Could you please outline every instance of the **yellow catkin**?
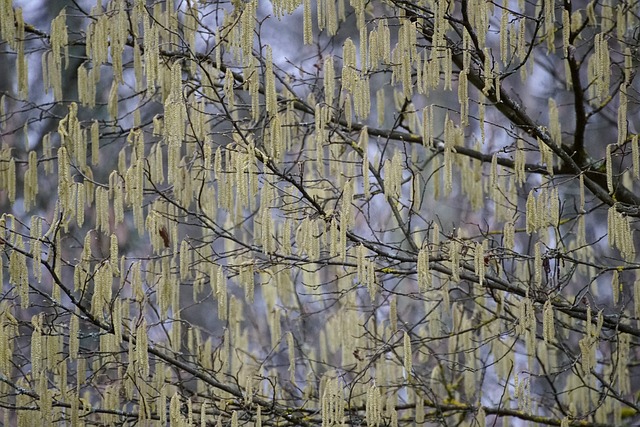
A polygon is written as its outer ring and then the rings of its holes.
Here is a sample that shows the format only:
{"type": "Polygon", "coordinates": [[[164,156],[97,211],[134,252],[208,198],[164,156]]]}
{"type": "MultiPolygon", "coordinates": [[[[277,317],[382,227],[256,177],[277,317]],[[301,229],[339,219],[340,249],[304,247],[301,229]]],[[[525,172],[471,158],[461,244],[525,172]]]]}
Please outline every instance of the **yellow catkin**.
{"type": "Polygon", "coordinates": [[[485,47],[483,50],[485,58],[483,66],[483,84],[482,93],[487,96],[493,87],[494,79],[493,71],[492,69],[493,65],[492,60],[492,53],[489,48],[485,47]]]}
{"type": "Polygon", "coordinates": [[[61,56],[64,52],[65,62],[67,65],[69,53],[68,46],[68,36],[66,22],[66,12],[63,8],[56,18],[52,21],[50,38],[51,42],[51,45],[55,60],[58,64],[62,60],[61,56]]]}
{"type": "Polygon", "coordinates": [[[497,200],[498,190],[497,192],[498,186],[498,180],[497,157],[497,153],[494,153],[491,160],[490,170],[489,183],[489,188],[490,196],[492,200],[497,200]]]}
{"type": "MultiPolygon", "coordinates": [[[[518,59],[523,62],[524,62],[528,53],[527,45],[526,28],[526,20],[524,19],[519,20],[519,24],[517,38],[517,48],[516,50],[518,55],[518,59]]],[[[526,70],[525,65],[521,68],[526,70]]]]}
{"type": "Polygon", "coordinates": [[[12,156],[8,161],[8,166],[4,172],[0,177],[3,175],[3,183],[4,188],[7,193],[7,197],[11,203],[15,202],[16,198],[16,161],[12,156]]]}
{"type": "Polygon", "coordinates": [[[186,239],[181,241],[180,248],[179,257],[180,279],[182,281],[188,281],[191,277],[191,273],[190,271],[192,259],[192,255],[189,244],[186,239]]]}
{"type": "Polygon", "coordinates": [[[434,31],[433,43],[436,50],[443,47],[446,43],[445,36],[447,28],[447,23],[445,19],[445,14],[448,13],[447,9],[450,5],[448,1],[445,1],[436,3],[434,25],[435,26],[434,31]]]}
{"type": "Polygon", "coordinates": [[[313,32],[311,10],[311,0],[303,0],[303,41],[305,45],[313,44],[313,32]]]}
{"type": "Polygon", "coordinates": [[[41,242],[42,232],[42,219],[35,215],[31,217],[30,239],[31,239],[30,247],[30,251],[33,259],[32,266],[34,276],[39,283],[40,283],[42,276],[42,267],[40,262],[41,256],[42,240],[41,242]]]}
{"type": "Polygon", "coordinates": [[[462,38],[462,50],[463,48],[462,54],[463,64],[461,72],[465,72],[468,73],[470,69],[471,55],[472,46],[471,45],[471,37],[468,30],[464,27],[462,38]]]}
{"type": "Polygon", "coordinates": [[[62,91],[62,62],[59,54],[56,53],[62,45],[66,44],[66,26],[64,26],[64,19],[62,19],[62,11],[61,14],[56,18],[52,24],[51,44],[53,51],[50,55],[43,56],[43,61],[46,61],[46,81],[48,82],[48,86],[53,88],[53,96],[56,101],[62,101],[63,96],[62,91]],[[55,26],[57,34],[53,34],[55,26]]]}
{"type": "Polygon", "coordinates": [[[115,224],[121,224],[124,220],[124,200],[125,202],[124,184],[121,176],[114,171],[109,178],[110,186],[110,190],[109,190],[112,195],[113,200],[113,204],[114,220],[115,224]]]}
{"type": "Polygon", "coordinates": [[[624,82],[625,86],[630,84],[634,75],[633,71],[634,67],[633,61],[634,57],[630,47],[626,47],[624,51],[624,75],[625,77],[624,82]]]}
{"type": "Polygon", "coordinates": [[[445,194],[448,195],[451,193],[453,184],[453,163],[456,143],[460,140],[462,136],[458,128],[456,129],[454,122],[447,117],[445,119],[444,144],[444,186],[445,194]]]}
{"type": "Polygon", "coordinates": [[[632,153],[632,159],[633,175],[636,179],[640,178],[640,159],[639,138],[639,134],[634,134],[631,141],[632,153]]]}
{"type": "Polygon", "coordinates": [[[221,320],[227,320],[227,285],[222,266],[218,266],[216,277],[216,296],[218,303],[218,318],[221,320]]]}
{"type": "Polygon", "coordinates": [[[549,196],[548,217],[547,224],[553,227],[557,227],[560,217],[560,200],[558,191],[558,187],[554,187],[551,192],[549,196]]]}
{"type": "Polygon", "coordinates": [[[617,119],[617,126],[618,134],[617,143],[619,146],[626,142],[627,136],[627,87],[621,87],[619,94],[619,103],[617,119]]]}
{"type": "Polygon", "coordinates": [[[379,425],[382,419],[382,412],[383,408],[382,399],[378,386],[373,385],[367,392],[365,411],[368,426],[374,426],[379,425]]]}
{"type": "Polygon", "coordinates": [[[182,94],[181,66],[178,61],[171,66],[171,87],[170,94],[167,98],[164,105],[165,114],[163,130],[164,136],[168,146],[168,168],[168,181],[173,183],[179,170],[179,166],[183,141],[185,133],[186,107],[182,94]]]}
{"type": "Polygon", "coordinates": [[[457,240],[453,239],[449,243],[449,261],[451,272],[451,280],[455,283],[460,283],[460,278],[459,274],[460,272],[460,250],[461,252],[460,244],[457,240]]]}
{"type": "Polygon", "coordinates": [[[158,79],[159,57],[159,44],[158,25],[153,23],[153,19],[150,17],[143,17],[144,41],[144,60],[146,76],[146,85],[148,90],[153,90],[158,79]]]}
{"type": "Polygon", "coordinates": [[[586,230],[585,219],[584,215],[581,215],[578,219],[576,238],[576,244],[578,248],[582,247],[586,245],[586,230]]]}
{"type": "Polygon", "coordinates": [[[424,55],[423,67],[422,74],[422,80],[420,83],[422,87],[422,92],[426,95],[430,94],[431,89],[435,88],[439,83],[439,66],[436,54],[433,51],[429,54],[426,50],[423,55],[424,55]]]}
{"type": "Polygon", "coordinates": [[[355,85],[358,75],[356,68],[356,48],[353,42],[350,38],[347,38],[343,45],[343,57],[342,80],[342,85],[345,90],[351,93],[353,93],[355,89],[355,85]]]}
{"type": "Polygon", "coordinates": [[[377,29],[375,29],[369,33],[368,49],[369,49],[368,55],[368,59],[367,68],[372,71],[377,70],[381,59],[381,55],[379,41],[379,34],[377,29]]]}
{"type": "MultiPolygon", "coordinates": [[[[550,147],[545,144],[540,138],[537,139],[539,152],[540,152],[541,162],[545,164],[547,171],[550,176],[553,176],[553,152],[550,147]]],[[[555,143],[558,141],[552,141],[555,143]]]]}
{"type": "Polygon", "coordinates": [[[431,288],[432,284],[432,280],[430,268],[429,263],[429,249],[427,245],[419,251],[418,256],[417,268],[418,274],[418,284],[421,291],[424,292],[431,288]]]}
{"type": "Polygon", "coordinates": [[[572,50],[573,48],[570,44],[571,18],[568,10],[562,10],[562,28],[563,52],[565,59],[563,62],[564,66],[565,76],[565,84],[566,90],[570,90],[572,86],[571,70],[569,65],[570,55],[573,55],[572,50]]]}
{"type": "Polygon", "coordinates": [[[444,52],[444,57],[442,60],[444,79],[443,89],[448,90],[452,90],[452,76],[453,72],[452,59],[452,54],[451,49],[445,47],[444,52]]]}
{"type": "Polygon", "coordinates": [[[108,45],[109,41],[108,32],[108,16],[102,12],[101,7],[95,6],[91,11],[91,15],[97,17],[97,19],[89,24],[86,37],[87,49],[88,54],[94,64],[98,67],[107,61],[108,55],[108,45]]]}
{"type": "Polygon", "coordinates": [[[49,68],[51,53],[46,51],[41,57],[42,75],[42,80],[44,92],[46,95],[52,87],[52,83],[50,77],[50,72],[49,68]]]}
{"type": "Polygon", "coordinates": [[[538,230],[544,227],[548,222],[548,197],[549,193],[546,187],[539,190],[538,198],[537,196],[535,206],[536,214],[535,216],[536,220],[536,229],[538,230]]]}
{"type": "MultiPolygon", "coordinates": [[[[25,53],[24,38],[24,29],[25,25],[21,8],[16,8],[15,13],[15,22],[16,34],[15,38],[17,46],[16,45],[17,56],[16,61],[18,90],[18,95],[20,99],[26,100],[28,97],[29,88],[28,67],[27,59],[25,53]]],[[[7,25],[13,26],[13,23],[7,25]]]]}
{"type": "Polygon", "coordinates": [[[401,79],[403,86],[403,93],[406,98],[411,98],[413,93],[412,69],[412,65],[417,56],[416,45],[416,37],[417,31],[414,23],[409,20],[403,20],[403,25],[400,32],[400,37],[402,44],[398,46],[399,51],[402,56],[400,63],[401,69],[401,79]]]}
{"type": "Polygon", "coordinates": [[[364,77],[357,80],[356,86],[354,92],[354,112],[357,118],[361,119],[365,119],[369,116],[371,108],[371,102],[370,87],[368,77],[364,77]]]}
{"type": "Polygon", "coordinates": [[[412,374],[412,359],[413,355],[411,341],[410,336],[405,330],[403,341],[403,364],[407,379],[411,378],[412,374]]]}
{"type": "Polygon", "coordinates": [[[94,108],[96,104],[96,92],[98,86],[95,81],[99,79],[95,76],[99,73],[99,68],[94,67],[89,70],[86,78],[85,97],[84,102],[85,100],[87,107],[94,108]]]}
{"type": "Polygon", "coordinates": [[[101,317],[106,306],[111,303],[112,287],[112,279],[113,275],[110,263],[105,263],[97,266],[94,272],[94,292],[92,300],[92,312],[101,317]]]}
{"type": "Polygon", "coordinates": [[[34,205],[38,191],[38,175],[37,171],[38,165],[37,153],[34,151],[30,151],[28,158],[28,165],[24,180],[24,203],[26,212],[34,205]]]}
{"type": "Polygon", "coordinates": [[[116,234],[111,234],[110,239],[110,259],[111,267],[113,271],[114,275],[117,275],[119,258],[118,251],[118,239],[116,234]]]}
{"type": "Polygon", "coordinates": [[[554,313],[552,304],[551,299],[547,299],[544,304],[543,309],[543,337],[545,342],[550,343],[554,342],[555,336],[554,313]]]}
{"type": "Polygon", "coordinates": [[[272,53],[271,47],[267,45],[266,54],[265,87],[266,109],[269,114],[275,114],[277,111],[277,95],[275,83],[275,78],[273,66],[272,53]]]}
{"type": "Polygon", "coordinates": [[[333,56],[330,55],[325,58],[324,67],[324,78],[323,80],[324,84],[325,102],[329,105],[333,105],[334,100],[335,88],[335,72],[334,65],[333,56]]]}
{"type": "Polygon", "coordinates": [[[607,38],[605,34],[596,34],[594,43],[595,47],[595,66],[597,70],[596,77],[597,75],[597,88],[600,102],[604,102],[609,95],[610,77],[610,63],[609,48],[607,38]]]}
{"type": "Polygon", "coordinates": [[[537,230],[537,217],[536,200],[533,191],[530,191],[528,195],[525,207],[526,209],[525,213],[526,217],[526,233],[529,234],[537,230]]]}
{"type": "Polygon", "coordinates": [[[370,184],[369,169],[369,157],[368,159],[369,143],[368,129],[365,125],[361,131],[359,138],[358,144],[362,151],[362,165],[363,187],[365,198],[369,198],[371,194],[370,184]]]}
{"type": "Polygon", "coordinates": [[[295,383],[295,367],[296,363],[295,356],[295,348],[294,337],[292,332],[288,332],[286,336],[288,350],[289,366],[290,379],[291,383],[295,383]]]}
{"type": "Polygon", "coordinates": [[[10,47],[14,49],[18,41],[16,39],[16,28],[14,24],[15,20],[15,11],[13,6],[13,2],[6,1],[2,1],[0,4],[0,36],[4,40],[8,42],[10,47]]]}
{"type": "Polygon", "coordinates": [[[332,0],[324,0],[325,10],[325,19],[327,30],[328,36],[333,36],[337,33],[338,27],[338,17],[336,7],[336,2],[332,0]]]}
{"type": "MultiPolygon", "coordinates": [[[[389,189],[388,196],[398,200],[401,197],[403,180],[402,177],[403,163],[403,159],[400,151],[396,151],[393,156],[389,163],[389,167],[385,174],[385,178],[389,177],[390,179],[389,189]]],[[[385,191],[387,188],[386,181],[385,183],[385,191]]]]}
{"type": "Polygon", "coordinates": [[[114,79],[119,83],[123,83],[123,52],[125,43],[127,42],[128,32],[130,26],[129,17],[124,8],[124,3],[120,1],[111,3],[109,8],[114,12],[110,17],[108,25],[110,44],[110,49],[114,79]]]}
{"type": "Polygon", "coordinates": [[[514,246],[515,232],[515,227],[513,222],[508,221],[504,223],[503,232],[503,246],[509,250],[513,250],[514,246]]]}
{"type": "Polygon", "coordinates": [[[234,86],[235,82],[233,74],[230,68],[227,68],[225,75],[224,82],[224,89],[227,106],[228,110],[232,113],[235,109],[235,101],[234,86]]]}
{"type": "Polygon", "coordinates": [[[4,314],[0,319],[0,372],[7,373],[5,372],[10,372],[11,361],[13,354],[14,342],[14,338],[17,337],[17,321],[11,313],[12,309],[4,304],[0,308],[4,314]]]}
{"type": "Polygon", "coordinates": [[[616,305],[618,304],[622,286],[622,284],[619,279],[619,272],[616,270],[613,271],[611,286],[612,288],[612,296],[613,304],[616,305]]]}
{"type": "Polygon", "coordinates": [[[4,94],[0,96],[0,129],[4,128],[7,117],[5,116],[7,111],[6,108],[6,94],[4,94]]]}
{"type": "Polygon", "coordinates": [[[485,243],[476,242],[475,248],[474,259],[474,271],[478,277],[480,286],[482,286],[484,281],[485,269],[486,266],[485,261],[485,243]]]}
{"type": "Polygon", "coordinates": [[[321,31],[325,29],[326,25],[326,21],[325,6],[324,4],[326,0],[320,0],[316,1],[317,12],[316,17],[317,15],[317,22],[318,30],[321,31]]]}
{"type": "Polygon", "coordinates": [[[18,235],[15,239],[14,245],[17,250],[11,251],[9,258],[9,283],[16,285],[16,288],[21,300],[21,308],[26,309],[29,305],[29,276],[27,266],[26,256],[19,251],[24,249],[22,237],[18,235]]]}
{"type": "Polygon", "coordinates": [[[100,187],[96,187],[95,204],[96,202],[96,227],[98,230],[105,231],[109,230],[109,208],[108,191],[100,187]]]}
{"type": "Polygon", "coordinates": [[[458,99],[460,106],[460,126],[465,128],[468,124],[468,109],[469,105],[467,73],[462,70],[459,75],[458,90],[458,99]]]}
{"type": "Polygon", "coordinates": [[[58,149],[58,196],[62,210],[66,210],[68,207],[70,197],[69,196],[72,185],[72,181],[69,162],[70,162],[66,147],[63,146],[58,149]]]}
{"type": "Polygon", "coordinates": [[[635,310],[635,315],[638,319],[638,323],[640,324],[640,271],[636,270],[636,279],[633,283],[633,303],[635,310]]]}
{"type": "Polygon", "coordinates": [[[112,120],[117,120],[118,116],[118,83],[114,80],[111,87],[108,98],[108,109],[109,115],[112,120]]]}
{"type": "Polygon", "coordinates": [[[520,138],[518,138],[516,144],[514,167],[515,181],[518,186],[522,186],[526,181],[527,177],[525,171],[526,159],[526,155],[524,151],[524,141],[520,138]]]}
{"type": "Polygon", "coordinates": [[[551,137],[553,141],[556,145],[560,145],[562,141],[561,127],[559,119],[559,114],[557,106],[555,100],[550,97],[548,101],[549,115],[549,130],[551,137]]]}
{"type": "Polygon", "coordinates": [[[44,338],[42,335],[42,319],[40,315],[32,316],[32,321],[33,331],[31,337],[31,353],[32,375],[35,377],[39,377],[42,373],[44,365],[43,364],[44,351],[43,344],[44,338]]]}
{"type": "Polygon", "coordinates": [[[508,49],[509,45],[508,41],[510,33],[512,33],[511,29],[509,25],[509,14],[508,10],[509,2],[508,0],[503,0],[502,3],[500,25],[500,60],[503,64],[507,64],[509,59],[508,57],[509,51],[508,49]]]}
{"type": "Polygon", "coordinates": [[[613,193],[614,189],[613,184],[613,168],[611,151],[612,147],[609,143],[606,148],[605,160],[606,168],[606,175],[607,187],[609,194],[613,193]]]}
{"type": "Polygon", "coordinates": [[[607,229],[609,247],[614,247],[616,243],[615,239],[616,235],[615,230],[617,225],[618,215],[614,207],[608,209],[607,223],[608,231],[607,229]]]}
{"type": "Polygon", "coordinates": [[[91,149],[92,165],[98,165],[100,161],[100,152],[99,147],[100,131],[99,124],[97,120],[93,120],[90,131],[91,139],[91,149]]]}
{"type": "MultiPolygon", "coordinates": [[[[139,43],[134,43],[133,50],[133,64],[135,79],[135,87],[136,91],[141,92],[144,88],[145,78],[143,74],[143,59],[141,49],[139,43]]],[[[134,28],[137,30],[137,24],[134,28]]]]}
{"type": "Polygon", "coordinates": [[[134,362],[137,366],[137,371],[140,375],[141,378],[147,378],[149,374],[148,338],[148,333],[146,321],[144,318],[136,330],[135,341],[135,358],[134,362]]]}
{"type": "Polygon", "coordinates": [[[633,260],[635,256],[636,252],[635,247],[631,225],[631,221],[628,216],[624,216],[623,225],[620,232],[622,237],[623,244],[620,249],[623,256],[628,263],[633,260]]]}
{"type": "Polygon", "coordinates": [[[79,320],[77,316],[71,315],[69,327],[69,344],[68,342],[69,350],[69,357],[73,360],[78,359],[79,349],[79,320]]]}
{"type": "Polygon", "coordinates": [[[584,175],[580,173],[579,180],[579,212],[584,214],[585,210],[585,194],[584,175]]]}
{"type": "Polygon", "coordinates": [[[424,107],[422,111],[422,144],[428,147],[433,147],[434,135],[434,125],[433,127],[434,118],[433,105],[431,104],[424,107]]]}

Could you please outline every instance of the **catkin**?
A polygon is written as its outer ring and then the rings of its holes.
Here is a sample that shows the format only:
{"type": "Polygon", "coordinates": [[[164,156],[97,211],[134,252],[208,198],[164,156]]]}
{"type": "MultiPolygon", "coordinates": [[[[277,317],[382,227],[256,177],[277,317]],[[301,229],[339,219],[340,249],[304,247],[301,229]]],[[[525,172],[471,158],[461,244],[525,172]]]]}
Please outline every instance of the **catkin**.
{"type": "Polygon", "coordinates": [[[382,412],[383,408],[382,399],[378,386],[373,385],[367,392],[366,401],[366,410],[365,414],[367,422],[368,427],[378,426],[382,420],[382,412]]]}
{"type": "Polygon", "coordinates": [[[618,304],[621,290],[622,286],[622,282],[620,282],[619,278],[619,274],[618,270],[614,270],[613,272],[611,284],[612,290],[612,294],[613,304],[616,305],[618,304]]]}
{"type": "Polygon", "coordinates": [[[17,54],[16,63],[17,73],[18,93],[18,97],[23,100],[27,100],[29,92],[28,61],[25,52],[25,42],[24,29],[25,25],[21,8],[16,8],[15,12],[16,32],[15,41],[17,54]]]}
{"type": "Polygon", "coordinates": [[[28,163],[27,170],[24,177],[24,200],[25,210],[29,211],[34,204],[38,193],[38,164],[37,153],[34,151],[30,151],[28,157],[28,163]]]}
{"type": "Polygon", "coordinates": [[[411,378],[412,374],[412,349],[410,335],[404,330],[403,345],[403,364],[407,379],[411,378]]]}
{"type": "Polygon", "coordinates": [[[619,92],[619,103],[617,119],[617,125],[618,135],[617,142],[618,146],[619,146],[626,142],[627,136],[627,88],[623,86],[619,92]]]}
{"type": "Polygon", "coordinates": [[[526,225],[526,233],[530,235],[533,232],[537,230],[537,218],[536,201],[533,190],[529,192],[527,199],[525,207],[526,225]]]}
{"type": "Polygon", "coordinates": [[[311,0],[303,0],[303,42],[305,45],[309,45],[313,44],[313,32],[311,10],[311,0]]]}
{"type": "Polygon", "coordinates": [[[613,168],[611,150],[611,144],[608,144],[606,148],[605,160],[606,170],[606,174],[607,188],[609,193],[612,194],[614,190],[613,183],[613,168]]]}
{"type": "Polygon", "coordinates": [[[295,352],[294,337],[292,332],[288,332],[286,336],[287,345],[288,351],[289,365],[290,381],[295,384],[295,365],[296,367],[295,352]]]}
{"type": "Polygon", "coordinates": [[[418,270],[418,284],[421,291],[425,292],[432,287],[432,278],[429,263],[429,249],[426,245],[419,251],[418,256],[417,268],[418,270]]]}
{"type": "Polygon", "coordinates": [[[552,343],[555,338],[554,312],[553,305],[552,307],[551,299],[547,299],[544,304],[543,309],[543,338],[546,343],[552,343]]]}
{"type": "Polygon", "coordinates": [[[30,252],[32,256],[32,268],[34,276],[39,284],[42,278],[42,266],[41,262],[42,248],[42,218],[35,215],[31,217],[30,238],[30,252]]]}

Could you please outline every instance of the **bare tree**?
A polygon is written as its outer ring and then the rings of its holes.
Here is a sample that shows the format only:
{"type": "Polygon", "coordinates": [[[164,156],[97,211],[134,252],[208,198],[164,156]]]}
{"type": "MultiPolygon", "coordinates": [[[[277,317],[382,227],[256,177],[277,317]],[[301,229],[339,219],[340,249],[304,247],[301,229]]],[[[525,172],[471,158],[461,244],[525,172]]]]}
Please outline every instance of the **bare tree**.
{"type": "Polygon", "coordinates": [[[122,0],[51,3],[0,1],[1,67],[5,70],[0,103],[0,405],[5,425],[366,425],[542,425],[619,426],[639,423],[640,274],[634,234],[640,215],[640,98],[637,72],[640,54],[640,4],[637,0],[549,1],[422,0],[418,1],[308,0],[298,1],[122,0]],[[58,8],[54,20],[46,19],[45,7],[58,8]]]}

